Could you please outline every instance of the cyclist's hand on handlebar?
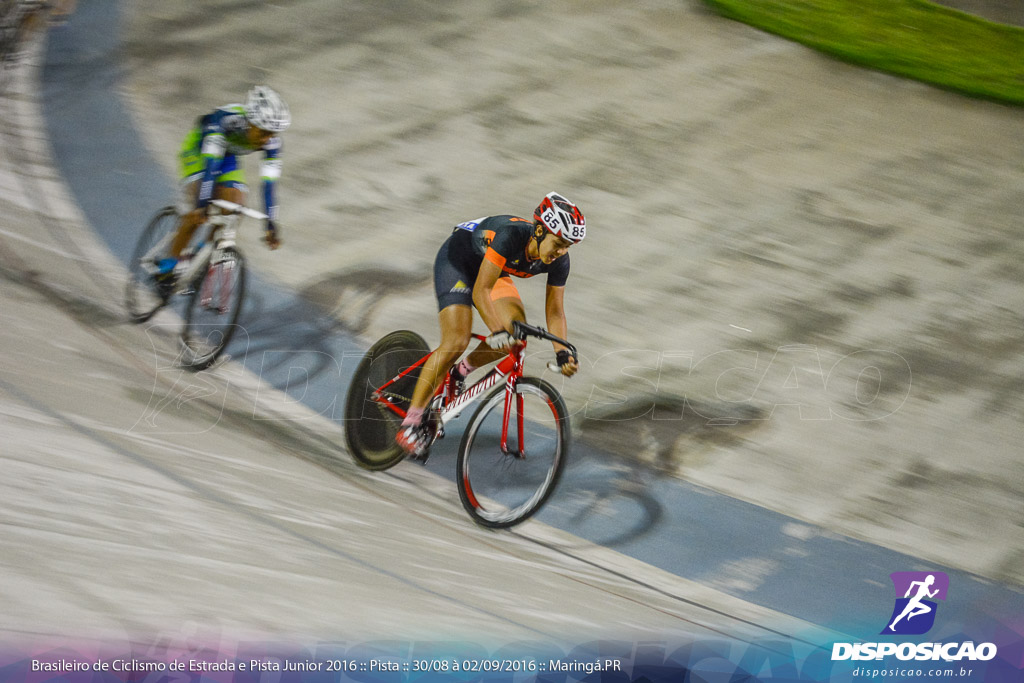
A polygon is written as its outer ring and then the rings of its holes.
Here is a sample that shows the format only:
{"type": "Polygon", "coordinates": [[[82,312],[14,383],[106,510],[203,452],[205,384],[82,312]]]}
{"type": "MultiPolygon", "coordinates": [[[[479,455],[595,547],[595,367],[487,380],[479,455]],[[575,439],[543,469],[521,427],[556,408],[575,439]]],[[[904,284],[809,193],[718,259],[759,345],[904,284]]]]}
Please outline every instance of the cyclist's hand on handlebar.
{"type": "Polygon", "coordinates": [[[276,223],[272,220],[268,220],[265,227],[264,241],[265,241],[269,249],[274,250],[278,248],[281,244],[276,223]]]}
{"type": "Polygon", "coordinates": [[[578,362],[569,350],[563,349],[556,352],[556,361],[559,371],[565,376],[570,377],[577,373],[579,369],[578,362]]]}
{"type": "Polygon", "coordinates": [[[494,350],[509,351],[515,346],[522,344],[512,333],[503,330],[498,332],[494,332],[485,338],[486,343],[494,350]]]}

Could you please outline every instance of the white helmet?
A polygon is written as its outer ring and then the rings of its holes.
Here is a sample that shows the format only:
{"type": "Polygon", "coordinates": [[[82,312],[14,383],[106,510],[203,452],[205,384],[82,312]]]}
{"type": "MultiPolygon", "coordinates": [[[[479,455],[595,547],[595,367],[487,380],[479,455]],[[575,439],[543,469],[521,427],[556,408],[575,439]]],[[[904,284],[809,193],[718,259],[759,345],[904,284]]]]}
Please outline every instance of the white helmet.
{"type": "Polygon", "coordinates": [[[288,106],[276,92],[267,86],[255,86],[248,93],[244,108],[246,117],[250,124],[267,131],[278,133],[283,132],[290,124],[291,120],[288,106]]]}
{"type": "Polygon", "coordinates": [[[555,192],[550,192],[542,201],[534,213],[534,219],[543,225],[548,231],[565,239],[575,244],[583,240],[586,234],[586,225],[584,216],[576,205],[555,192]]]}

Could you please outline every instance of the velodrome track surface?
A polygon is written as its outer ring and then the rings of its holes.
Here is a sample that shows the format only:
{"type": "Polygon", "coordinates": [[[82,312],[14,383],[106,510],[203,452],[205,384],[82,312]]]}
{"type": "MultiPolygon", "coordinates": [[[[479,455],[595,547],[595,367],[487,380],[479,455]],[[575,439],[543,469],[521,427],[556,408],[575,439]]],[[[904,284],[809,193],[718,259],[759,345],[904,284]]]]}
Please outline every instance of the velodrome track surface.
{"type": "Polygon", "coordinates": [[[600,636],[660,638],[701,634],[746,638],[807,632],[809,627],[537,524],[517,534],[490,534],[468,523],[443,480],[412,466],[386,477],[363,474],[341,457],[339,428],[265,386],[240,366],[226,365],[198,377],[175,371],[174,320],[170,317],[144,329],[127,324],[121,310],[122,266],[97,243],[53,168],[41,129],[34,69],[5,75],[4,119],[13,123],[5,135],[2,174],[5,218],[2,245],[4,370],[0,379],[0,415],[4,432],[2,630],[5,643],[88,642],[95,639],[197,638],[210,647],[244,638],[313,639],[459,639],[488,646],[517,641],[569,642],[600,636]]]}
{"type": "MultiPolygon", "coordinates": [[[[639,3],[506,2],[394,3],[303,0],[290,3],[185,5],[139,0],[99,27],[121,27],[121,42],[85,50],[90,60],[108,53],[145,152],[171,179],[175,152],[195,112],[239,97],[253,81],[270,81],[286,94],[295,112],[280,190],[287,241],[278,253],[259,248],[253,231],[245,253],[263,274],[317,308],[318,331],[294,345],[311,354],[329,330],[345,330],[365,345],[399,326],[437,340],[435,304],[429,283],[433,256],[452,223],[498,211],[529,212],[540,195],[556,187],[583,205],[593,230],[575,253],[567,301],[571,334],[581,350],[587,371],[560,386],[586,438],[669,475],[837,533],[1011,585],[1024,585],[1024,472],[1017,445],[1024,433],[1019,367],[1024,356],[1015,312],[1024,307],[1019,232],[1021,111],[967,99],[841,63],[710,13],[699,0],[649,0],[639,3]]],[[[124,177],[138,196],[154,168],[135,154],[103,179],[109,191],[75,193],[102,209],[123,194],[124,177]]],[[[753,560],[706,579],[730,590],[753,590],[786,572],[786,565],[753,560]]],[[[334,351],[298,360],[312,376],[344,373],[344,359],[334,351]]],[[[291,392],[326,412],[338,394],[332,389],[318,396],[299,379],[291,392]]],[[[116,136],[87,153],[65,175],[94,177],[88,158],[127,141],[116,136]]],[[[529,312],[539,311],[541,287],[532,281],[520,287],[529,312]]],[[[310,317],[288,306],[272,319],[300,323],[310,317]]],[[[53,134],[80,150],[81,136],[53,125],[53,134]]],[[[57,109],[83,105],[56,92],[57,109]]],[[[259,314],[262,338],[279,326],[259,314]]],[[[81,73],[78,61],[65,71],[72,80],[81,73]]],[[[252,349],[260,362],[266,343],[252,349]]]]}
{"type": "MultiPolygon", "coordinates": [[[[312,351],[337,360],[360,346],[290,303],[288,291],[268,285],[250,310],[248,370],[230,363],[199,377],[173,369],[173,318],[142,330],[125,325],[120,308],[121,266],[137,220],[112,225],[97,216],[137,215],[166,195],[168,186],[137,181],[157,174],[132,145],[122,119],[93,119],[69,128],[66,104],[79,94],[75,119],[94,112],[97,82],[116,89],[117,63],[109,44],[73,27],[51,51],[57,66],[46,79],[48,112],[39,111],[32,72],[7,86],[5,103],[20,123],[5,146],[4,200],[9,218],[3,234],[5,349],[16,362],[2,376],[5,428],[19,452],[6,454],[12,570],[1,588],[12,606],[2,626],[13,635],[145,634],[190,621],[235,637],[250,635],[308,637],[424,637],[442,629],[451,636],[498,639],[674,636],[706,631],[754,638],[775,632],[796,637],[811,627],[799,618],[835,627],[874,623],[892,602],[884,576],[916,562],[911,557],[854,541],[679,482],[649,481],[649,493],[666,514],[654,528],[616,543],[616,548],[649,562],[641,562],[536,523],[515,534],[490,535],[473,528],[458,509],[451,485],[411,465],[391,475],[370,477],[348,465],[338,448],[339,426],[272,389],[289,384],[290,354],[312,351]],[[759,559],[776,565],[772,580],[732,590],[746,601],[677,576],[719,577],[741,560],[756,567],[759,559]],[[90,175],[89,189],[70,200],[53,170],[38,123],[42,113],[49,119],[61,168],[74,185],[90,175]],[[125,155],[109,165],[118,176],[89,174],[99,161],[92,144],[125,155]],[[86,215],[114,254],[114,259],[90,236],[86,215]],[[295,329],[302,330],[293,349],[281,343],[295,329]],[[503,571],[516,565],[512,586],[503,571]]],[[[1018,595],[997,585],[951,571],[969,599],[957,620],[998,603],[1019,614],[1018,595]]],[[[99,2],[75,16],[80,28],[96,17],[99,2]]],[[[345,379],[343,361],[335,385],[345,379]]]]}

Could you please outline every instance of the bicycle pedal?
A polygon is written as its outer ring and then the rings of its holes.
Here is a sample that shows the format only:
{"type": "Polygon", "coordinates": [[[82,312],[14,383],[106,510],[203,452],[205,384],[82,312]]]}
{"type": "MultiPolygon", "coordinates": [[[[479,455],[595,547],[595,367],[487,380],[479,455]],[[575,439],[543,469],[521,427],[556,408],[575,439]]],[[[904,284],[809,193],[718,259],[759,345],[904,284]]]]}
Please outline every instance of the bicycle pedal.
{"type": "Polygon", "coordinates": [[[167,302],[174,293],[175,285],[174,281],[156,281],[153,286],[157,294],[160,298],[162,302],[166,304],[167,302]]]}

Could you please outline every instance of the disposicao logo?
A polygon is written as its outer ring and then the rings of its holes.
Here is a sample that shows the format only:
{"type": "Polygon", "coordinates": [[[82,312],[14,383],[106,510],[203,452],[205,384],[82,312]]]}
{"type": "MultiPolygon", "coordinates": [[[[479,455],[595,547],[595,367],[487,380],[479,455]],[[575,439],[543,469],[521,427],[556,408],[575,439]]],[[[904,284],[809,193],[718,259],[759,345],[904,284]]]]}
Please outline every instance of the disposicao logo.
{"type": "Polygon", "coordinates": [[[880,633],[884,635],[920,635],[928,632],[934,624],[937,608],[936,600],[946,601],[949,584],[949,577],[944,572],[895,572],[890,575],[897,595],[893,611],[887,626],[880,633]]]}
{"type": "MultiPolygon", "coordinates": [[[[950,578],[943,572],[895,572],[890,575],[896,594],[894,608],[881,635],[920,635],[928,632],[934,625],[938,607],[936,600],[946,601],[950,578]]],[[[895,656],[901,660],[988,661],[996,656],[998,648],[992,643],[975,644],[972,640],[963,642],[944,642],[902,643],[886,642],[833,643],[832,660],[880,660],[888,656],[895,656]]]]}

